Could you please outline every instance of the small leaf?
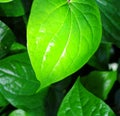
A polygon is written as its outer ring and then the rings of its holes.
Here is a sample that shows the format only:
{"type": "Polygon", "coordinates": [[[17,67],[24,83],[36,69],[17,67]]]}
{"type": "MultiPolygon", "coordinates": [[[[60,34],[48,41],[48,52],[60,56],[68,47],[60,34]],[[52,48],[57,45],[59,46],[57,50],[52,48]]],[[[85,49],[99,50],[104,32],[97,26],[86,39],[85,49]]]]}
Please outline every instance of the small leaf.
{"type": "Polygon", "coordinates": [[[17,42],[15,42],[11,45],[10,50],[10,54],[20,53],[24,51],[26,51],[26,47],[23,45],[17,42]]]}
{"type": "Polygon", "coordinates": [[[41,83],[41,88],[43,88],[63,79],[69,75],[73,73],[79,69],[86,63],[96,50],[97,49],[100,42],[101,36],[101,24],[99,11],[95,1],[93,0],[69,0],[71,1],[65,0],[34,0],[29,20],[27,32],[28,38],[27,42],[28,50],[31,62],[34,70],[38,79],[41,83]]]}
{"type": "Polygon", "coordinates": [[[25,52],[23,53],[11,56],[8,57],[2,60],[0,60],[0,89],[1,91],[5,91],[9,92],[13,94],[20,95],[30,95],[36,92],[36,91],[39,86],[39,81],[37,81],[35,75],[31,66],[27,52],[25,52]]]}
{"type": "Polygon", "coordinates": [[[10,48],[12,44],[15,40],[15,36],[14,35],[8,26],[6,25],[1,21],[0,22],[0,59],[6,55],[9,51],[10,48]]]}
{"type": "Polygon", "coordinates": [[[77,79],[77,80],[71,89],[67,94],[63,100],[63,101],[58,112],[58,116],[115,116],[115,114],[113,112],[103,101],[96,97],[85,89],[81,84],[79,81],[81,79],[77,79]]]}
{"type": "Polygon", "coordinates": [[[82,78],[81,77],[81,82],[84,86],[84,87],[94,94],[95,95],[100,98],[104,100],[106,100],[108,95],[114,84],[117,79],[117,72],[113,71],[94,71],[92,72],[88,75],[82,78]]]}

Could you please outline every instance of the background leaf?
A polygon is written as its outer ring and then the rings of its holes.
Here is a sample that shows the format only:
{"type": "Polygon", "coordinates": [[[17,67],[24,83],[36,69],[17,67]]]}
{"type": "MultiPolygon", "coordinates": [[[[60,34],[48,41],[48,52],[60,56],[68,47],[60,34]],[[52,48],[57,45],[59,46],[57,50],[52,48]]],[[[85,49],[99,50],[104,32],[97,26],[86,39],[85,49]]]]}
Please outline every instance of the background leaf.
{"type": "Polygon", "coordinates": [[[19,54],[8,57],[2,60],[0,60],[0,88],[1,92],[4,91],[8,91],[6,92],[18,95],[30,95],[36,92],[36,91],[39,86],[39,81],[37,81],[35,75],[31,66],[27,52],[25,52],[20,54],[19,54]]]}
{"type": "Polygon", "coordinates": [[[120,1],[114,0],[96,0],[100,9],[101,13],[102,20],[103,26],[103,41],[106,41],[111,42],[119,47],[120,47],[120,19],[119,21],[120,17],[120,9],[119,4],[120,6],[120,1]]]}
{"type": "Polygon", "coordinates": [[[106,100],[108,95],[114,84],[117,79],[117,72],[113,71],[94,71],[92,72],[86,76],[82,78],[81,77],[81,82],[84,86],[85,88],[98,97],[104,100],[106,100]]]}
{"type": "MultiPolygon", "coordinates": [[[[6,3],[0,3],[0,16],[15,17],[21,16],[25,15],[25,14],[27,10],[26,11],[27,4],[29,6],[28,2],[26,1],[23,2],[22,0],[16,0],[6,3]]],[[[31,3],[31,0],[28,1],[31,3]]]]}
{"type": "Polygon", "coordinates": [[[47,96],[48,88],[46,88],[44,89],[39,92],[32,95],[20,95],[11,93],[7,91],[6,90],[2,91],[2,93],[4,96],[9,102],[11,104],[15,107],[21,109],[25,110],[26,111],[30,111],[32,115],[33,113],[34,115],[32,116],[39,116],[40,113],[41,115],[42,116],[46,116],[45,113],[46,113],[45,110],[45,99],[47,99],[46,94],[47,96]]]}
{"type": "Polygon", "coordinates": [[[115,116],[115,114],[113,112],[103,101],[96,97],[85,89],[81,84],[79,81],[79,77],[71,89],[67,94],[63,100],[63,101],[58,112],[58,116],[75,116],[73,115],[82,116],[86,116],[84,115],[91,116],[115,116]]]}
{"type": "Polygon", "coordinates": [[[34,0],[29,20],[28,27],[28,34],[27,32],[28,38],[27,42],[28,40],[27,46],[28,44],[28,50],[31,62],[35,72],[38,79],[41,83],[41,88],[48,86],[53,83],[61,80],[73,73],[83,66],[93,54],[96,50],[100,42],[101,36],[101,28],[100,15],[95,1],[93,0],[86,1],[84,0],[72,0],[69,2],[66,0],[50,0],[52,1],[44,0],[34,0]]]}
{"type": "Polygon", "coordinates": [[[0,22],[0,59],[6,55],[9,51],[11,46],[15,40],[15,37],[13,33],[9,27],[1,21],[0,22]]]}
{"type": "Polygon", "coordinates": [[[8,102],[0,92],[0,107],[3,107],[9,104],[8,102]]]}

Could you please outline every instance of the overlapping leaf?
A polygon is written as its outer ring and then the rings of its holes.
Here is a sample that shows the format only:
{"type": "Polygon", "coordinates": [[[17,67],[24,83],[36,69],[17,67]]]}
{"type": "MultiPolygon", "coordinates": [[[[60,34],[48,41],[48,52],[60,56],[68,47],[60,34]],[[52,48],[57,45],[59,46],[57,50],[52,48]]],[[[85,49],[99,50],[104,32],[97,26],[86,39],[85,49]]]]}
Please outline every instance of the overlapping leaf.
{"type": "Polygon", "coordinates": [[[29,60],[28,55],[26,52],[23,53],[11,56],[2,60],[0,60],[0,89],[1,93],[4,91],[8,91],[6,92],[11,93],[15,95],[31,95],[36,92],[36,91],[39,86],[39,81],[37,81],[34,73],[29,60]]]}
{"type": "Polygon", "coordinates": [[[58,116],[115,116],[115,114],[113,112],[103,101],[96,97],[94,95],[89,92],[80,84],[79,79],[77,79],[77,80],[69,92],[68,92],[63,101],[58,112],[58,116]]]}
{"type": "Polygon", "coordinates": [[[8,53],[11,46],[15,39],[15,37],[13,33],[9,27],[1,21],[0,22],[0,59],[6,55],[8,53]]]}
{"type": "Polygon", "coordinates": [[[113,42],[111,43],[118,45],[116,46],[120,47],[120,19],[119,21],[120,17],[120,9],[119,4],[120,6],[120,1],[114,0],[96,0],[100,9],[101,13],[102,20],[103,26],[103,31],[104,29],[103,34],[103,39],[104,41],[113,42]]]}
{"type": "Polygon", "coordinates": [[[95,95],[100,98],[104,100],[106,100],[109,93],[114,84],[117,79],[117,72],[113,71],[94,71],[92,72],[88,75],[82,78],[81,77],[81,81],[84,86],[87,89],[95,95]]]}
{"type": "Polygon", "coordinates": [[[69,75],[73,73],[83,66],[93,54],[96,50],[100,42],[101,36],[101,25],[100,16],[97,5],[96,4],[94,0],[69,0],[71,1],[65,0],[50,0],[52,1],[44,0],[34,0],[30,16],[28,27],[28,48],[29,54],[34,70],[39,81],[41,81],[41,88],[45,87],[64,78],[69,75]]]}
{"type": "Polygon", "coordinates": [[[10,16],[8,17],[13,16],[11,17],[15,16],[13,17],[21,16],[25,14],[25,10],[23,5],[22,0],[13,0],[13,1],[5,3],[0,3],[0,16],[8,16],[6,17],[10,16]]]}

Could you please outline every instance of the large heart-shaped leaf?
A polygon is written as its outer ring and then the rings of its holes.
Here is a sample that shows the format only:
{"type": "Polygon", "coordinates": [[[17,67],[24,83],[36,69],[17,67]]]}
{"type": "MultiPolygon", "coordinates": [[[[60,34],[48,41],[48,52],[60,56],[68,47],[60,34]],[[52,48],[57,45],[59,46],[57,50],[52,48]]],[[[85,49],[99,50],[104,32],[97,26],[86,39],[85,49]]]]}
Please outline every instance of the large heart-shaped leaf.
{"type": "Polygon", "coordinates": [[[73,73],[83,66],[93,54],[96,50],[100,42],[101,34],[101,24],[99,11],[96,4],[94,0],[49,0],[51,1],[45,0],[34,0],[33,4],[29,21],[27,34],[28,36],[28,48],[29,54],[33,67],[39,81],[40,79],[41,83],[41,88],[42,88],[60,80],[73,73]]]}
{"type": "Polygon", "coordinates": [[[86,90],[79,81],[79,79],[77,79],[77,80],[69,92],[68,92],[63,101],[58,112],[58,116],[115,116],[115,115],[111,109],[101,100],[86,90]]]}

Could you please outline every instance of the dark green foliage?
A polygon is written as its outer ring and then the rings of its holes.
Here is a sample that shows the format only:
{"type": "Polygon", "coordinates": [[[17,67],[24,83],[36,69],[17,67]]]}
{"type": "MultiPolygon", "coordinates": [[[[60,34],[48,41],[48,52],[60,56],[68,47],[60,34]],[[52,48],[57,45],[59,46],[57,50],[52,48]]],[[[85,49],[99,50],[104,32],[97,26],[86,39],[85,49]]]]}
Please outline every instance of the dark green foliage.
{"type": "Polygon", "coordinates": [[[72,116],[120,116],[120,98],[119,100],[120,92],[120,6],[120,1],[114,0],[49,0],[0,0],[0,116],[72,116]],[[102,28],[102,36],[101,33],[101,26],[102,28]]]}

